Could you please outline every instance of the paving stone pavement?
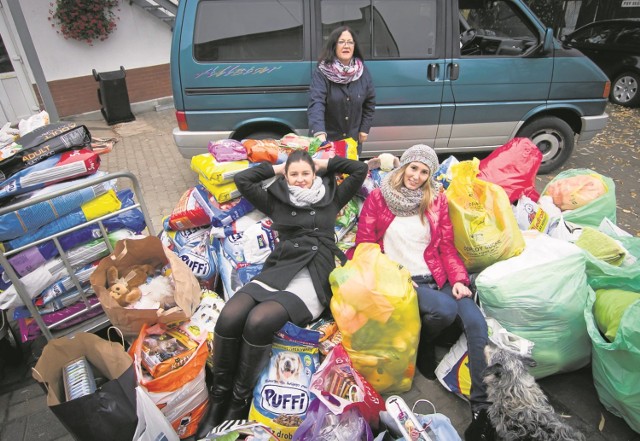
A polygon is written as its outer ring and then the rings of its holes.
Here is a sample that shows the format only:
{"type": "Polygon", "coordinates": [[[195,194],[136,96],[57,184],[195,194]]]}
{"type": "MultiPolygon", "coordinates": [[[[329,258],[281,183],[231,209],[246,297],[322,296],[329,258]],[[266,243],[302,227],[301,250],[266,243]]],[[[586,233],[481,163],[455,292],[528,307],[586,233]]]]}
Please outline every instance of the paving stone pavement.
{"type": "MultiPolygon", "coordinates": [[[[83,115],[74,119],[85,123],[94,137],[118,138],[113,151],[103,156],[101,169],[111,172],[130,171],[139,179],[146,204],[156,233],[160,231],[163,217],[170,214],[183,192],[197,183],[196,174],[190,170],[189,160],[182,158],[175,147],[171,133],[175,123],[173,109],[136,113],[137,121],[110,127],[97,115],[83,115]]],[[[626,423],[605,410],[598,400],[593,383],[590,367],[588,366],[575,372],[548,377],[539,381],[557,412],[566,416],[566,421],[583,432],[589,441],[640,441],[640,435],[632,431],[626,423]]],[[[0,383],[0,441],[38,440],[51,441],[68,441],[73,439],[46,406],[46,398],[41,388],[31,380],[27,369],[15,375],[16,385],[0,383]]],[[[640,111],[614,108],[614,115],[621,116],[612,126],[615,140],[623,154],[619,159],[614,152],[612,161],[593,159],[590,154],[602,152],[601,140],[606,138],[606,134],[584,147],[578,148],[564,169],[587,165],[605,174],[604,167],[624,172],[614,176],[624,196],[618,203],[622,216],[624,226],[635,235],[640,235],[640,228],[635,201],[637,190],[638,145],[637,130],[631,138],[628,127],[637,127],[640,122],[640,111]]],[[[401,396],[410,404],[419,399],[428,399],[436,405],[438,411],[448,416],[461,437],[470,420],[469,406],[466,402],[448,392],[437,382],[428,380],[417,373],[412,389],[401,396]]],[[[550,177],[538,177],[537,186],[540,191],[550,177]]],[[[426,405],[417,409],[420,413],[431,413],[426,405]]],[[[606,147],[606,156],[612,154],[611,147],[606,147]]],[[[440,355],[445,349],[438,347],[440,355]]],[[[129,182],[121,182],[126,187],[129,182]]]]}

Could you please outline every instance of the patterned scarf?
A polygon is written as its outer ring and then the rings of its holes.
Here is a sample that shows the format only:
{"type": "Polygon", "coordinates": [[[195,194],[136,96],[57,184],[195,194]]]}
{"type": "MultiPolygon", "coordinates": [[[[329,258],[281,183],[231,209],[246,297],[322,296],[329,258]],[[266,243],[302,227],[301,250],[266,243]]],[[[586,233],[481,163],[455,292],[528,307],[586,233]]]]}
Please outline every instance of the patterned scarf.
{"type": "Polygon", "coordinates": [[[391,178],[398,170],[394,172],[386,175],[381,184],[381,192],[387,205],[392,213],[396,216],[403,217],[412,216],[418,214],[423,195],[423,190],[421,189],[411,190],[403,185],[398,192],[391,185],[391,178]]]}
{"type": "Polygon", "coordinates": [[[337,58],[333,63],[328,64],[323,61],[318,66],[320,70],[325,76],[329,80],[335,83],[342,84],[346,84],[359,79],[362,75],[364,66],[361,60],[355,57],[351,59],[349,66],[344,66],[337,58]]]}
{"type": "Polygon", "coordinates": [[[312,188],[303,188],[296,186],[288,186],[290,200],[292,204],[298,207],[307,207],[320,201],[324,197],[326,190],[321,178],[316,176],[312,184],[312,188]]]}

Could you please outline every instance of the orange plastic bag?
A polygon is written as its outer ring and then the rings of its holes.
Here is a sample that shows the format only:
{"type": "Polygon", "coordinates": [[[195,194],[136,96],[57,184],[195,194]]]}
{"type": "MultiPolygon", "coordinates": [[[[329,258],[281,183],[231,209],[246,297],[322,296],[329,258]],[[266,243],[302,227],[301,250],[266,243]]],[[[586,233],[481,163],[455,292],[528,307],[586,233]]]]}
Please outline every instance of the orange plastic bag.
{"type": "Polygon", "coordinates": [[[187,438],[195,434],[201,420],[206,414],[208,403],[208,393],[205,381],[205,373],[204,369],[208,354],[208,348],[205,340],[199,344],[197,349],[181,366],[166,373],[156,378],[143,374],[142,367],[142,351],[144,338],[149,334],[146,323],[142,328],[139,336],[130,348],[129,353],[133,358],[138,383],[146,388],[150,397],[167,418],[181,439],[187,438]]]}
{"type": "Polygon", "coordinates": [[[545,189],[545,193],[551,196],[554,204],[562,210],[570,210],[582,207],[598,198],[606,193],[607,189],[603,180],[599,175],[595,174],[582,174],[568,177],[551,182],[545,189]]]}

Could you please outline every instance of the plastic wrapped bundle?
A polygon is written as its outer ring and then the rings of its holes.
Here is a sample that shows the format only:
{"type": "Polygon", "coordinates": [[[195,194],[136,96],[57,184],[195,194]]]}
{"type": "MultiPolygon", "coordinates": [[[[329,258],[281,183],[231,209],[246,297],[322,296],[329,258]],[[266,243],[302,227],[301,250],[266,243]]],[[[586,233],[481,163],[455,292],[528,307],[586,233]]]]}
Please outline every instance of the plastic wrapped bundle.
{"type": "Polygon", "coordinates": [[[481,303],[487,316],[493,317],[509,331],[534,343],[533,357],[538,364],[529,371],[537,378],[578,369],[588,364],[590,360],[590,345],[585,325],[583,311],[589,293],[585,271],[585,256],[581,249],[574,245],[531,230],[525,234],[526,247],[522,254],[502,262],[495,263],[480,273],[476,281],[481,303]]]}

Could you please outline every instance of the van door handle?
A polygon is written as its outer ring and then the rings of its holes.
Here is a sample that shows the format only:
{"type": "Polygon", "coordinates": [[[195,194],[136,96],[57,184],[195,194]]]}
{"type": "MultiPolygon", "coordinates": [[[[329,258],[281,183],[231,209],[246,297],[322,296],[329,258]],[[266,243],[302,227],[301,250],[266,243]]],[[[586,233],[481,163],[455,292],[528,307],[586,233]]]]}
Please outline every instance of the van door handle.
{"type": "Polygon", "coordinates": [[[437,79],[439,71],[439,65],[433,63],[428,65],[428,80],[433,81],[437,79]]]}
{"type": "Polygon", "coordinates": [[[450,80],[457,80],[459,76],[459,64],[455,63],[450,63],[448,66],[449,75],[448,75],[450,80]]]}

